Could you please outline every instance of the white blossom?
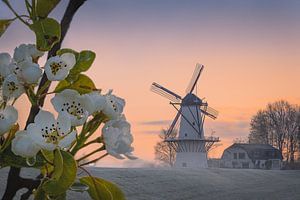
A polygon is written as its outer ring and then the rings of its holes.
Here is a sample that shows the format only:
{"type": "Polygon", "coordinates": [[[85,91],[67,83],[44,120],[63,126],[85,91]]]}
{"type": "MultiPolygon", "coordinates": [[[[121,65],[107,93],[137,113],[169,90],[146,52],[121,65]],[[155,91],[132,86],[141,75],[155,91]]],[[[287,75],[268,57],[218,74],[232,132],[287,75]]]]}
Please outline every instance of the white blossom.
{"type": "Polygon", "coordinates": [[[11,60],[11,58],[9,54],[7,53],[0,53],[0,88],[2,85],[4,80],[11,72],[9,67],[11,60]]]}
{"type": "Polygon", "coordinates": [[[38,152],[40,149],[40,148],[34,141],[30,135],[26,130],[22,130],[24,131],[18,131],[13,139],[11,145],[12,143],[11,149],[14,154],[20,156],[29,158],[31,157],[35,157],[38,152]]]}
{"type": "Polygon", "coordinates": [[[93,113],[102,111],[106,105],[106,97],[102,95],[101,95],[99,91],[95,91],[87,94],[84,95],[88,97],[86,98],[90,98],[91,106],[90,105],[91,110],[89,110],[90,115],[91,114],[93,113]]]}
{"type": "Polygon", "coordinates": [[[15,124],[18,118],[18,113],[16,109],[12,106],[6,106],[4,109],[0,109],[0,136],[9,131],[11,127],[15,124]]]}
{"type": "Polygon", "coordinates": [[[90,98],[88,96],[84,95],[80,95],[77,91],[69,89],[67,89],[63,91],[55,95],[56,96],[51,99],[51,102],[57,112],[61,113],[66,112],[69,117],[71,120],[71,125],[74,126],[79,126],[83,124],[91,113],[90,113],[93,109],[92,103],[90,98]]]}
{"type": "Polygon", "coordinates": [[[57,56],[49,58],[45,65],[45,72],[47,76],[48,79],[52,81],[59,81],[64,79],[68,76],[70,69],[74,68],[73,67],[76,63],[76,59],[74,54],[70,53],[65,53],[60,56],[57,56]]]}
{"type": "Polygon", "coordinates": [[[130,131],[130,125],[123,117],[120,118],[116,120],[111,120],[106,123],[102,130],[105,146],[108,153],[113,156],[119,159],[124,159],[123,155],[130,159],[134,159],[137,158],[133,156],[131,152],[133,151],[133,147],[131,145],[133,141],[133,137],[130,131]]]}
{"type": "Polygon", "coordinates": [[[0,53],[0,66],[3,65],[8,65],[11,61],[11,56],[7,53],[0,53]]]}
{"type": "Polygon", "coordinates": [[[122,113],[125,105],[125,100],[121,98],[114,95],[110,94],[111,92],[105,95],[106,101],[106,103],[102,111],[105,115],[106,115],[111,119],[116,119],[121,116],[122,113]]]}
{"type": "Polygon", "coordinates": [[[36,61],[36,59],[44,55],[45,54],[41,51],[37,50],[36,46],[33,44],[21,44],[20,46],[15,48],[13,58],[17,63],[25,61],[25,60],[30,61],[36,61]]]}
{"type": "Polygon", "coordinates": [[[71,131],[71,122],[67,115],[63,113],[58,116],[57,121],[54,117],[53,114],[47,111],[40,110],[34,120],[34,123],[29,124],[27,128],[27,132],[32,139],[40,148],[45,149],[51,151],[58,147],[65,148],[69,147],[76,138],[76,131],[71,131]]]}
{"type": "Polygon", "coordinates": [[[42,71],[39,66],[39,65],[30,61],[27,60],[20,63],[19,64],[19,68],[20,70],[18,74],[19,78],[26,83],[30,84],[34,84],[38,83],[38,82],[42,75],[42,71]]]}
{"type": "Polygon", "coordinates": [[[16,98],[17,98],[22,95],[25,91],[24,87],[23,86],[19,81],[16,75],[12,74],[9,74],[4,80],[2,88],[2,94],[5,99],[16,98]]]}

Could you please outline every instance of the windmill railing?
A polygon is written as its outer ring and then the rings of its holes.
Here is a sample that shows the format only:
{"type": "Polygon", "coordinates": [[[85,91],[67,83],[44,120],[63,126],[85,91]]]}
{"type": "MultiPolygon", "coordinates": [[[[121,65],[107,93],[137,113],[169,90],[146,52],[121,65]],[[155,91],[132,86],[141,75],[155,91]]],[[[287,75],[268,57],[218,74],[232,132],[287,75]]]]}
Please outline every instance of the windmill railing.
{"type": "Polygon", "coordinates": [[[220,141],[219,137],[210,136],[206,136],[202,138],[192,138],[194,139],[188,138],[169,138],[164,140],[165,142],[169,142],[184,141],[198,141],[213,142],[218,142],[220,141]]]}
{"type": "Polygon", "coordinates": [[[167,141],[176,152],[206,152],[206,153],[210,150],[214,143],[219,142],[219,137],[208,136],[208,137],[192,139],[184,138],[170,138],[165,140],[166,143],[167,141]]]}

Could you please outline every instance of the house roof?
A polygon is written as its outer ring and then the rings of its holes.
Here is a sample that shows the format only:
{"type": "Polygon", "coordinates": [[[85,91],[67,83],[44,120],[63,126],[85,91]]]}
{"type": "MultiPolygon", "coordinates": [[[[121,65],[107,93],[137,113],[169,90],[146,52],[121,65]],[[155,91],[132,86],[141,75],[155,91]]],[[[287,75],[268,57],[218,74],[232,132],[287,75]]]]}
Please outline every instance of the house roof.
{"type": "Polygon", "coordinates": [[[272,146],[268,144],[250,144],[240,143],[236,143],[225,149],[225,151],[230,149],[233,148],[240,148],[246,151],[250,159],[255,160],[260,160],[277,159],[281,159],[283,158],[281,153],[279,150],[272,146]]]}

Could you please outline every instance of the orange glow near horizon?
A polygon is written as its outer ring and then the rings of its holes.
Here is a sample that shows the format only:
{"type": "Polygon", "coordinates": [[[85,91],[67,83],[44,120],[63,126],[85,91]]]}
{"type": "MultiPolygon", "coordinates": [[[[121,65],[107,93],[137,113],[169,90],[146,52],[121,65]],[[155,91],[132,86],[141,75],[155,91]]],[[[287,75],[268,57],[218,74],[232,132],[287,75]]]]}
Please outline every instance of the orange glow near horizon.
{"type": "MultiPolygon", "coordinates": [[[[79,51],[85,49],[89,49],[95,51],[97,55],[95,62],[87,74],[94,80],[95,84],[105,92],[109,89],[114,89],[114,93],[126,100],[125,116],[131,122],[134,141],[135,155],[147,162],[154,162],[154,146],[158,140],[158,134],[162,128],[167,128],[169,124],[164,122],[173,120],[176,113],[167,100],[150,91],[151,82],[157,82],[180,95],[184,95],[184,91],[190,79],[196,63],[202,63],[205,67],[199,81],[197,93],[201,98],[205,97],[211,107],[219,110],[219,116],[215,121],[208,119],[205,125],[205,134],[210,136],[211,130],[217,131],[214,135],[220,137],[222,145],[211,152],[209,157],[220,157],[224,149],[230,145],[235,138],[248,136],[250,119],[259,109],[263,109],[268,103],[283,99],[295,104],[300,104],[300,95],[299,91],[300,81],[300,37],[300,27],[299,23],[300,15],[296,8],[300,8],[299,4],[290,2],[289,6],[275,5],[268,10],[264,10],[260,6],[249,3],[239,3],[229,6],[225,2],[222,8],[219,4],[194,2],[195,5],[183,2],[159,6],[160,1],[154,1],[153,5],[144,5],[141,1],[135,6],[126,4],[124,0],[117,5],[108,2],[102,7],[101,3],[96,1],[86,3],[75,18],[62,47],[72,48],[79,51]],[[162,122],[150,125],[154,121],[162,122]]],[[[12,25],[0,40],[0,50],[12,53],[14,47],[21,43],[35,42],[33,34],[20,24],[16,23],[12,25]]],[[[27,116],[29,103],[23,98],[16,104],[20,111],[20,118],[22,127],[27,116]]],[[[105,166],[111,163],[116,165],[121,162],[106,157],[99,165],[105,166]]],[[[47,109],[52,109],[48,98],[47,109]]]]}

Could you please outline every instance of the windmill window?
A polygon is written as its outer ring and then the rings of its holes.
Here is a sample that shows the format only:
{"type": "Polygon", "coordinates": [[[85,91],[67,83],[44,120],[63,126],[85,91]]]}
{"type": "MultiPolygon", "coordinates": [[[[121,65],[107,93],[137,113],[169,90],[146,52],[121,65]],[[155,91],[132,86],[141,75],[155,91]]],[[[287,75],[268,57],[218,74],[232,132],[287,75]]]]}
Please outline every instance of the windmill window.
{"type": "Polygon", "coordinates": [[[195,126],[195,122],[192,122],[192,125],[195,126]]]}
{"type": "Polygon", "coordinates": [[[185,133],[185,137],[187,137],[187,133],[185,133]]]}

